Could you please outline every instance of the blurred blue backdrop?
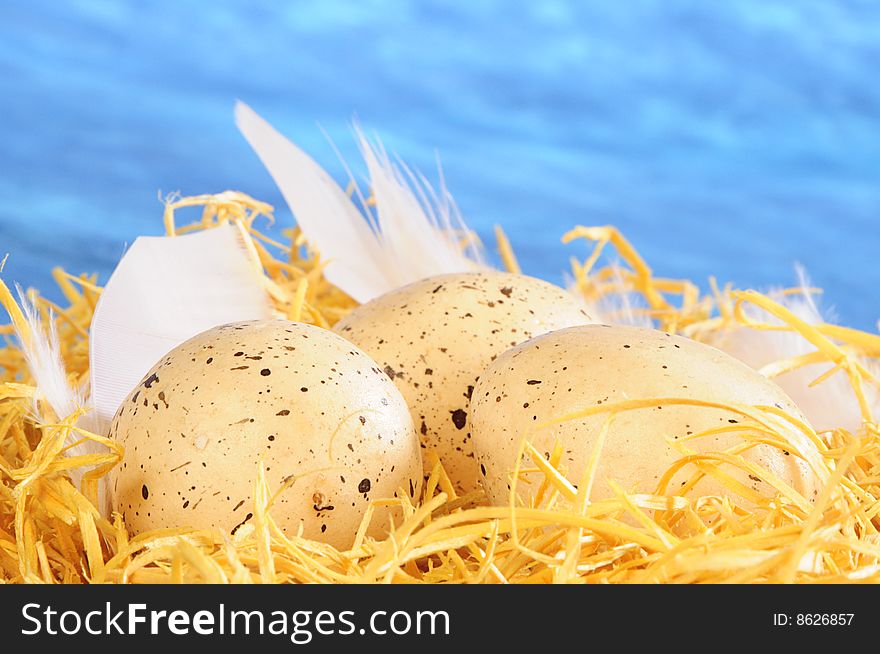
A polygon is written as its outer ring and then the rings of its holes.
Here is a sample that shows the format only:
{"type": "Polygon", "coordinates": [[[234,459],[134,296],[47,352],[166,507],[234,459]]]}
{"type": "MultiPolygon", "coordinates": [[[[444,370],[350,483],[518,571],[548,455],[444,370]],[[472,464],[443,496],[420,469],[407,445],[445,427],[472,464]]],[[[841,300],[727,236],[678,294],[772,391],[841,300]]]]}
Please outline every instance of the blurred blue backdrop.
{"type": "Polygon", "coordinates": [[[397,2],[389,0],[338,2],[65,2],[29,0],[0,7],[0,253],[11,252],[4,277],[49,290],[51,265],[107,275],[127,243],[140,234],[161,233],[159,191],[189,194],[239,189],[276,204],[282,226],[293,220],[271,181],[232,123],[233,100],[243,98],[341,179],[345,176],[317,123],[354,159],[349,125],[355,115],[407,161],[433,176],[435,151],[440,153],[449,187],[470,224],[491,242],[491,226],[500,222],[507,230],[527,272],[560,281],[569,254],[585,254],[584,246],[563,247],[558,237],[573,224],[617,224],[661,274],[705,280],[710,273],[739,285],[762,287],[793,282],[793,262],[803,262],[845,323],[872,329],[880,315],[880,12],[875,2],[646,0],[623,2],[397,2]]]}

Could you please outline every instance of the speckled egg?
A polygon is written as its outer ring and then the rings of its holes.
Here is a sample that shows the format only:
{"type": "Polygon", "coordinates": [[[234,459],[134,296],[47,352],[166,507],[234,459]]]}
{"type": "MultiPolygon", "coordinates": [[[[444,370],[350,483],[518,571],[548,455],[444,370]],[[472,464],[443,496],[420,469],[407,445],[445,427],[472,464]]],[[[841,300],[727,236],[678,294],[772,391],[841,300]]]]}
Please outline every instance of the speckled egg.
{"type": "Polygon", "coordinates": [[[391,292],[357,308],[335,326],[334,330],[362,348],[375,359],[401,391],[409,406],[423,445],[436,450],[458,491],[466,492],[478,489],[478,469],[474,459],[468,408],[473,389],[483,371],[495,357],[514,345],[552,330],[591,322],[580,301],[565,290],[547,282],[523,275],[489,271],[446,275],[429,278],[391,292]]]}
{"type": "MultiPolygon", "coordinates": [[[[483,483],[490,501],[501,505],[509,503],[509,480],[524,435],[542,454],[551,452],[557,441],[565,448],[561,463],[567,470],[569,481],[578,485],[608,414],[601,414],[540,428],[536,426],[585,409],[630,400],[657,398],[683,398],[717,403],[775,406],[804,421],[800,411],[778,386],[728,354],[699,342],[649,329],[593,325],[560,330],[531,340],[499,356],[479,380],[471,403],[475,452],[483,483]]],[[[592,494],[593,500],[612,495],[606,479],[615,479],[626,491],[653,492],[665,471],[682,456],[666,440],[683,439],[711,428],[725,428],[722,434],[688,441],[686,446],[697,451],[720,451],[744,440],[736,431],[744,417],[728,409],[659,404],[617,414],[610,424],[600,458],[592,494]]],[[[743,455],[780,477],[811,500],[816,492],[816,480],[803,459],[775,447],[760,445],[743,455]]],[[[761,477],[726,468],[740,482],[762,494],[773,491],[761,477]]],[[[721,484],[707,478],[694,488],[694,494],[730,494],[721,484]]],[[[672,481],[677,487],[696,470],[691,467],[672,481]]],[[[520,484],[516,490],[527,497],[535,485],[520,484]]]]}
{"type": "MultiPolygon", "coordinates": [[[[113,420],[110,434],[126,448],[124,460],[113,472],[110,480],[111,500],[134,532],[163,527],[217,527],[232,535],[252,518],[252,496],[259,463],[263,462],[271,492],[283,487],[270,513],[291,536],[302,526],[304,535],[342,547],[350,546],[370,500],[393,497],[400,489],[411,497],[418,495],[422,478],[419,443],[404,399],[382,369],[366,353],[330,331],[308,325],[277,320],[234,323],[211,329],[181,344],[164,357],[126,399],[113,420]]],[[[389,517],[380,511],[373,521],[375,536],[387,531],[389,517]]]]}

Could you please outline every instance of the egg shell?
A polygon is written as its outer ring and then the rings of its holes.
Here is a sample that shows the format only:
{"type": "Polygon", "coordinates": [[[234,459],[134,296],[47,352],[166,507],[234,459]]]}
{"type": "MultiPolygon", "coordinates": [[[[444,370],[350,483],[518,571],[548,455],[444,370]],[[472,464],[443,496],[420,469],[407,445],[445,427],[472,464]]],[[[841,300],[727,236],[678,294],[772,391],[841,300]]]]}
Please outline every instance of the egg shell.
{"type": "MultiPolygon", "coordinates": [[[[541,428],[535,426],[590,407],[624,401],[653,398],[681,398],[723,403],[775,406],[804,421],[801,412],[777,385],[727,354],[699,342],[649,329],[593,325],[560,330],[534,339],[506,352],[489,367],[475,389],[472,404],[474,445],[484,487],[491,502],[502,506],[510,502],[510,477],[523,436],[541,453],[550,453],[558,440],[565,449],[561,461],[571,482],[578,485],[608,414],[601,414],[541,428]]],[[[682,439],[710,428],[735,426],[745,420],[741,415],[724,409],[659,404],[650,408],[617,413],[609,427],[592,489],[593,500],[613,495],[606,479],[613,479],[628,491],[653,492],[668,467],[681,457],[665,440],[682,439]]],[[[760,445],[744,456],[764,466],[810,499],[818,492],[815,477],[803,460],[771,446],[760,445]]],[[[687,446],[697,451],[719,451],[743,440],[741,435],[725,434],[688,441],[687,446]]],[[[772,488],[759,478],[726,468],[734,477],[758,492],[773,493],[772,488]]],[[[720,483],[706,477],[691,493],[731,495],[720,483]]],[[[672,492],[696,470],[690,465],[673,479],[668,491],[672,492]]],[[[517,490],[522,496],[530,496],[536,485],[519,484],[517,490]]]]}
{"type": "Polygon", "coordinates": [[[457,490],[463,493],[478,489],[478,470],[475,464],[468,411],[470,397],[479,377],[494,358],[513,346],[547,331],[592,322],[580,301],[565,290],[542,280],[518,274],[489,271],[438,276],[417,282],[384,295],[357,308],[335,325],[334,330],[360,347],[376,360],[401,391],[409,406],[423,445],[436,451],[457,490]]]}
{"type": "MultiPolygon", "coordinates": [[[[123,462],[110,474],[111,499],[133,532],[164,527],[220,528],[230,535],[252,519],[254,483],[262,461],[271,493],[292,481],[277,497],[270,514],[290,536],[302,525],[304,535],[342,547],[350,546],[370,500],[393,497],[400,488],[412,498],[418,496],[422,480],[419,444],[407,407],[397,388],[369,356],[335,333],[313,326],[278,320],[234,323],[211,329],[183,343],[166,355],[124,401],[113,421],[110,434],[126,448],[123,462]]],[[[372,535],[380,536],[388,529],[388,513],[381,509],[373,521],[372,535]]]]}

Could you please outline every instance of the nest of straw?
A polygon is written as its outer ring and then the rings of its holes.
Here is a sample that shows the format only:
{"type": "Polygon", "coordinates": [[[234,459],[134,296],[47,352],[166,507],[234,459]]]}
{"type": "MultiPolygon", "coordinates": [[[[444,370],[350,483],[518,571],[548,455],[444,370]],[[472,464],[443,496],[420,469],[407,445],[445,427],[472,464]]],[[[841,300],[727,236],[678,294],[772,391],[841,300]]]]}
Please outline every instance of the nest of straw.
{"type": "MultiPolygon", "coordinates": [[[[880,581],[880,433],[864,390],[878,383],[864,363],[880,357],[880,336],[830,324],[810,325],[763,294],[716,286],[706,296],[690,281],[658,278],[619,232],[611,227],[578,227],[564,236],[565,242],[583,238],[594,246],[586,261],[572,260],[573,284],[589,303],[620,295],[638,295],[643,312],[658,328],[704,341],[736,327],[795,332],[813,346],[813,352],[773,365],[776,374],[818,362],[831,362],[833,373],[846,375],[862,410],[863,426],[855,434],[841,428],[821,433],[774,407],[724,406],[742,416],[737,428],[742,442],[727,451],[696,454],[685,442],[670,443],[682,454],[651,494],[632,494],[612,482],[614,497],[592,502],[587,491],[593,479],[573,486],[560,466],[562,448],[541,454],[524,439],[508,507],[482,506],[478,497],[458,497],[439,461],[429,453],[433,468],[416,503],[405,497],[373,502],[401,505],[403,518],[381,540],[364,537],[370,511],[352,548],[346,552],[281,530],[272,518],[273,493],[259,468],[255,470],[254,519],[231,536],[214,530],[166,529],[131,535],[118,514],[105,519],[96,508],[98,480],[125,456],[119,444],[76,427],[78,414],[45,420],[48,410],[33,411],[38,398],[12,325],[25,321],[8,289],[0,282],[0,299],[14,323],[0,327],[6,346],[0,350],[0,583],[657,583],[831,583],[880,581]],[[809,500],[741,455],[759,443],[803,454],[824,485],[818,497],[809,500]],[[688,497],[687,490],[708,475],[730,488],[729,496],[688,497]],[[734,468],[768,480],[772,490],[763,496],[735,481],[734,468]],[[105,445],[101,454],[68,457],[69,445],[87,439],[105,445]],[[515,499],[517,483],[535,484],[538,489],[528,506],[515,499]],[[623,265],[598,265],[606,247],[614,247],[623,265]],[[669,488],[668,479],[684,470],[691,475],[685,486],[669,488]],[[72,483],[70,472],[86,469],[79,488],[72,483]],[[772,319],[757,323],[749,305],[772,319]]],[[[328,327],[357,304],[323,277],[324,263],[295,230],[285,232],[283,243],[266,238],[254,225],[261,216],[271,219],[271,207],[242,194],[229,192],[218,195],[168,199],[164,223],[169,236],[233,221],[242,228],[263,265],[266,286],[279,316],[328,327]],[[202,219],[182,228],[174,224],[177,209],[202,206],[202,219]]],[[[88,329],[101,289],[95,275],[72,275],[57,267],[52,273],[66,300],[64,307],[28,291],[45,324],[54,323],[72,384],[83,387],[88,381],[88,329]]],[[[607,424],[622,412],[640,409],[642,401],[592,407],[559,420],[574,420],[601,412],[607,424]]],[[[509,243],[499,229],[498,246],[507,269],[520,270],[509,243]]],[[[649,398],[650,405],[684,403],[678,398],[649,398]]]]}

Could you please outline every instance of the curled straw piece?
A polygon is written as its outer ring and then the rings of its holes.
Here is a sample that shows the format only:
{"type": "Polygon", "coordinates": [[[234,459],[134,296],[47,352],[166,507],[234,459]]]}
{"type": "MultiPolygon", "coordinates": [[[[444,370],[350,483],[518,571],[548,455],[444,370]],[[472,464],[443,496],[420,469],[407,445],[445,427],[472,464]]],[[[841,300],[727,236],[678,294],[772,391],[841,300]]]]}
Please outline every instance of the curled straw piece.
{"type": "MultiPolygon", "coordinates": [[[[557,583],[871,582],[880,580],[880,433],[868,410],[859,433],[836,430],[820,434],[774,407],[723,406],[742,415],[739,444],[723,452],[698,452],[689,445],[703,434],[673,445],[681,455],[652,492],[629,493],[611,479],[612,497],[591,498],[602,447],[601,437],[576,487],[561,467],[561,443],[545,456],[524,440],[509,506],[479,506],[479,496],[457,497],[438,459],[428,452],[433,466],[418,502],[403,498],[378,501],[374,505],[398,503],[403,519],[378,540],[366,536],[370,510],[351,549],[344,551],[281,530],[272,518],[273,500],[282,489],[268,488],[260,469],[254,470],[253,521],[231,536],[215,530],[163,529],[130,536],[120,516],[104,520],[94,508],[94,482],[122,458],[117,444],[74,427],[77,416],[63,416],[52,424],[36,423],[30,408],[36,391],[9,327],[0,359],[0,581],[56,583],[557,583]],[[819,497],[812,503],[742,455],[758,443],[802,455],[825,483],[819,497]],[[70,433],[105,444],[106,454],[68,458],[63,443],[70,433]],[[692,497],[687,491],[708,475],[730,490],[727,496],[692,497]],[[737,474],[759,474],[770,490],[743,495],[737,474]],[[79,489],[71,484],[68,472],[78,466],[93,468],[79,489]],[[516,488],[528,482],[535,491],[529,504],[518,500],[516,488]],[[672,474],[688,474],[685,487],[669,490],[672,474]]],[[[575,228],[565,240],[584,238],[597,244],[590,258],[573,266],[577,287],[589,300],[624,292],[643,295],[649,315],[661,328],[702,338],[734,325],[795,331],[815,347],[815,352],[781,367],[826,360],[847,373],[857,397],[863,384],[877,384],[862,362],[880,356],[880,337],[831,325],[807,326],[763,295],[713,286],[713,294],[704,298],[690,281],[658,279],[625,238],[613,227],[575,228]],[[757,325],[741,308],[751,302],[781,321],[781,325],[757,325]],[[603,247],[615,246],[626,267],[598,267],[603,247]]],[[[271,208],[243,194],[228,192],[213,196],[170,199],[165,210],[166,229],[171,235],[233,221],[250,240],[279,315],[327,326],[340,318],[356,304],[322,277],[323,262],[294,229],[286,232],[284,244],[265,237],[254,227],[257,219],[271,215],[271,208]],[[201,220],[182,228],[174,224],[177,209],[203,206],[201,220]]],[[[53,272],[68,305],[61,308],[37,296],[34,301],[47,320],[52,308],[65,364],[75,381],[87,379],[88,325],[101,290],[93,276],[72,276],[58,268],[53,272]]],[[[605,434],[615,415],[639,409],[640,402],[603,406],[605,434]]],[[[0,284],[0,301],[15,322],[23,320],[12,295],[0,284]]],[[[519,269],[503,231],[498,240],[507,268],[519,269]]],[[[586,408],[553,421],[579,420],[597,409],[586,408]]],[[[650,405],[694,402],[673,398],[651,398],[650,405]]]]}

